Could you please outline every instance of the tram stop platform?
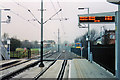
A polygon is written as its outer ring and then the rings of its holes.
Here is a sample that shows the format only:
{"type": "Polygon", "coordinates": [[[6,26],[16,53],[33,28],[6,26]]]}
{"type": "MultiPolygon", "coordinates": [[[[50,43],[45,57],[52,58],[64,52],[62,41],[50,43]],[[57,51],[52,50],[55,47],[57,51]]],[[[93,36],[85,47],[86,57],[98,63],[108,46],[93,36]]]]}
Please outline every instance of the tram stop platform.
{"type": "Polygon", "coordinates": [[[109,72],[94,62],[90,63],[88,60],[84,59],[74,59],[70,61],[71,66],[70,64],[69,69],[69,78],[79,78],[77,79],[81,78],[84,79],[84,78],[88,79],[89,77],[89,79],[93,78],[96,79],[94,78],[98,79],[101,79],[106,80],[104,79],[111,80],[116,80],[115,76],[114,76],[109,72]]]}
{"type": "MultiPolygon", "coordinates": [[[[73,60],[68,60],[64,71],[63,80],[66,79],[75,80],[73,79],[78,80],[118,80],[114,75],[107,70],[102,67],[94,62],[90,63],[87,59],[71,59],[73,60]]],[[[39,66],[39,64],[26,70],[18,75],[14,76],[13,79],[21,79],[19,80],[26,78],[31,78],[31,79],[33,78],[40,73],[46,69],[53,61],[44,61],[45,67],[41,68],[37,66],[39,66]]],[[[47,69],[41,77],[40,75],[41,80],[43,78],[52,78],[56,79],[60,73],[62,68],[63,62],[65,60],[57,60],[52,66],[48,68],[48,71],[47,69]]],[[[2,76],[8,74],[10,72],[14,72],[14,71],[24,67],[29,64],[31,64],[31,63],[36,61],[37,60],[32,60],[23,64],[21,64],[17,66],[9,68],[5,70],[1,71],[0,76],[2,76]]],[[[27,60],[25,59],[19,59],[21,60],[15,59],[17,60],[13,60],[1,61],[2,62],[1,66],[3,64],[7,64],[12,62],[14,63],[16,61],[21,61],[23,62],[27,60]]]]}

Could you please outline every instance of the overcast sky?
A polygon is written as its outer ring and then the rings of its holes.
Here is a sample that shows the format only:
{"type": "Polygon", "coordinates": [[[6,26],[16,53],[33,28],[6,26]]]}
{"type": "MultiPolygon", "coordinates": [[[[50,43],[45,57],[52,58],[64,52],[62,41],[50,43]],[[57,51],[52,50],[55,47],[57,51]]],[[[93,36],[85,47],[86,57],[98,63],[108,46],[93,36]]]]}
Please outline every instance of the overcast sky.
{"type": "MultiPolygon", "coordinates": [[[[44,23],[44,40],[53,40],[57,41],[57,31],[59,27],[60,31],[60,36],[61,42],[65,41],[73,42],[75,38],[83,35],[87,32],[87,28],[83,29],[78,27],[78,14],[87,14],[87,10],[78,10],[79,7],[83,7],[90,8],[90,13],[96,13],[109,12],[113,12],[117,11],[117,5],[116,5],[109,3],[105,0],[44,0],[44,9],[46,9],[44,12],[44,21],[45,21],[58,11],[59,11],[60,8],[62,8],[62,10],[59,14],[52,18],[53,20],[48,21],[45,25],[44,23]],[[68,18],[68,20],[59,21],[59,18],[68,18]]],[[[6,11],[2,11],[2,21],[6,20],[6,16],[9,15],[11,16],[11,23],[9,24],[2,23],[2,35],[3,33],[7,33],[11,36],[9,37],[16,36],[17,36],[18,39],[25,40],[32,40],[30,41],[36,40],[40,41],[41,34],[40,27],[41,27],[39,23],[36,22],[38,21],[33,21],[34,17],[26,10],[29,9],[30,9],[37,19],[40,20],[40,11],[37,10],[40,9],[40,1],[42,0],[0,0],[0,8],[10,8],[11,10],[10,12],[6,11]],[[27,21],[30,20],[29,22],[27,21]]],[[[91,24],[89,29],[93,29],[97,30],[98,34],[100,32],[100,28],[101,26],[105,26],[108,29],[114,29],[114,24],[91,24]]]]}

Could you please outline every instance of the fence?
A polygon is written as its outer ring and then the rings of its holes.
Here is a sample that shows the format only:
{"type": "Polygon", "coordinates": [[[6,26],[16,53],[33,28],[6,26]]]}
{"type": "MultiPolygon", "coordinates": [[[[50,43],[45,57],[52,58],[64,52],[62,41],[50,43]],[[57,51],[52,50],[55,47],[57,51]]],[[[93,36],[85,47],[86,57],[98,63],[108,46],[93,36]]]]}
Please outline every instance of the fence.
{"type": "Polygon", "coordinates": [[[102,46],[92,46],[91,50],[93,54],[93,59],[94,61],[102,66],[111,72],[115,75],[115,46],[104,47],[102,46]]]}
{"type": "MultiPolygon", "coordinates": [[[[10,56],[10,58],[27,58],[28,56],[28,51],[24,52],[25,51],[11,51],[10,56]]],[[[31,56],[34,56],[39,55],[39,51],[31,51],[31,56]]]]}

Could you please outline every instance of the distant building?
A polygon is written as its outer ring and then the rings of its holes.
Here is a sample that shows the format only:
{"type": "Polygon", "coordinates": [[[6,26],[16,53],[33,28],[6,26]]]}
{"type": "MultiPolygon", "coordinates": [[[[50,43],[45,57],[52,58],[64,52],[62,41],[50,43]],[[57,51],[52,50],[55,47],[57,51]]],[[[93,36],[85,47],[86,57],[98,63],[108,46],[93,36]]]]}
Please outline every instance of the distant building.
{"type": "Polygon", "coordinates": [[[55,45],[55,41],[53,40],[45,40],[43,41],[44,47],[45,48],[51,47],[55,45]]]}

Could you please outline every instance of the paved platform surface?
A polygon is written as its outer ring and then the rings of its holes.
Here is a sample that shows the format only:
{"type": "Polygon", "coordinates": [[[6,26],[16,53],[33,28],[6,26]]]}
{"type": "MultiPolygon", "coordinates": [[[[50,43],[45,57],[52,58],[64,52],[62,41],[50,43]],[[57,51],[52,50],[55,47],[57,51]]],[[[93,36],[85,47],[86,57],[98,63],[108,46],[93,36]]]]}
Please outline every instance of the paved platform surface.
{"type": "Polygon", "coordinates": [[[51,66],[40,78],[57,78],[58,76],[62,66],[63,60],[57,60],[56,63],[51,66]]]}
{"type": "Polygon", "coordinates": [[[106,70],[102,68],[96,64],[94,63],[90,63],[88,60],[84,59],[72,59],[74,60],[70,61],[69,74],[69,78],[116,78],[106,70]]]}

